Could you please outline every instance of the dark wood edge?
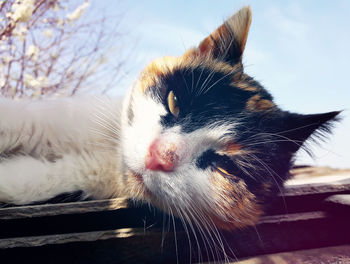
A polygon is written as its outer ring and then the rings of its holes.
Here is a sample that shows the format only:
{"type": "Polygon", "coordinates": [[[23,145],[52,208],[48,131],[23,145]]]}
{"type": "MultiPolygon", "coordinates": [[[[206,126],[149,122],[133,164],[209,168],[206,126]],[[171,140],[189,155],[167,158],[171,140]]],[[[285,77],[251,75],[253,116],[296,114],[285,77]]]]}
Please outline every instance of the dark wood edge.
{"type": "MultiPolygon", "coordinates": [[[[115,199],[97,200],[78,202],[64,203],[54,204],[34,205],[20,206],[4,208],[0,208],[0,220],[18,219],[25,218],[60,215],[67,214],[78,214],[94,212],[108,211],[129,208],[130,206],[130,201],[125,198],[113,198],[115,199]]],[[[349,180],[331,183],[319,184],[307,184],[286,186],[285,190],[279,195],[285,197],[291,197],[326,193],[330,195],[350,190],[350,178],[349,180]]]]}
{"type": "Polygon", "coordinates": [[[128,199],[124,198],[115,198],[113,199],[99,200],[79,202],[62,203],[56,204],[32,205],[24,206],[20,206],[5,208],[0,208],[0,220],[16,219],[47,216],[52,216],[66,214],[79,214],[92,212],[107,211],[116,210],[126,208],[128,208],[130,203],[128,199]]]}
{"type": "MultiPolygon", "coordinates": [[[[0,239],[0,249],[20,247],[36,247],[45,245],[60,244],[75,242],[88,242],[100,240],[115,239],[121,239],[143,237],[146,235],[149,236],[161,237],[163,232],[161,228],[153,228],[146,230],[143,228],[122,228],[122,229],[99,231],[73,233],[59,234],[36,236],[10,238],[0,239]]],[[[266,216],[262,217],[257,226],[259,229],[259,225],[272,224],[277,224],[305,221],[326,219],[328,216],[325,212],[319,211],[311,212],[284,215],[266,216]]],[[[184,231],[177,231],[179,237],[182,233],[185,237],[184,231]]]]}
{"type": "MultiPolygon", "coordinates": [[[[131,237],[139,237],[145,235],[144,229],[140,228],[124,228],[122,229],[112,230],[75,233],[59,234],[39,236],[24,237],[12,238],[0,239],[0,249],[22,247],[36,247],[45,245],[62,244],[74,242],[87,242],[100,240],[113,239],[123,239],[131,237]]],[[[159,234],[155,230],[153,234],[159,234]]]]}
{"type": "Polygon", "coordinates": [[[278,195],[282,196],[295,196],[310,195],[315,194],[328,193],[330,194],[350,190],[350,179],[346,179],[348,180],[336,181],[338,182],[324,183],[307,184],[295,185],[287,185],[281,194],[278,195]]]}

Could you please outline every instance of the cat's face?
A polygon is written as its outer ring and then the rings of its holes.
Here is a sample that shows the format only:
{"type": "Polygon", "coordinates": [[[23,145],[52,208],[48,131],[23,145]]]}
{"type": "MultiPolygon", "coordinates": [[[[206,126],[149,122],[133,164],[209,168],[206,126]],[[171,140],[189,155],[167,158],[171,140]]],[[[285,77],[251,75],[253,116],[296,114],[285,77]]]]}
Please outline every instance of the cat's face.
{"type": "Polygon", "coordinates": [[[337,112],[317,115],[298,115],[283,111],[274,104],[272,97],[262,86],[244,73],[241,61],[251,19],[250,9],[245,7],[228,20],[195,48],[188,51],[181,57],[165,57],[152,62],[143,72],[124,103],[122,130],[122,144],[128,192],[134,197],[151,202],[167,212],[181,216],[188,220],[209,224],[214,223],[217,227],[228,229],[254,224],[262,213],[269,197],[277,192],[287,178],[293,155],[307,138],[317,129],[327,129],[327,125],[337,114],[337,112]]]}

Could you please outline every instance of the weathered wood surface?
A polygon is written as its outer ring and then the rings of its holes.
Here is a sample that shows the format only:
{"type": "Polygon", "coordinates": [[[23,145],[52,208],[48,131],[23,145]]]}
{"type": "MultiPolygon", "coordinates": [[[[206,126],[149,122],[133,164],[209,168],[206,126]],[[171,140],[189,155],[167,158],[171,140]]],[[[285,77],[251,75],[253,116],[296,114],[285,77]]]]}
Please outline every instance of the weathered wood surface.
{"type": "MultiPolygon", "coordinates": [[[[205,239],[201,239],[199,230],[195,228],[198,238],[194,237],[192,232],[189,236],[179,220],[175,220],[176,234],[172,229],[163,231],[164,219],[169,223],[170,219],[157,210],[146,206],[136,206],[125,199],[119,198],[108,200],[78,202],[74,203],[38,205],[4,208],[0,209],[0,259],[3,264],[5,259],[11,259],[11,263],[35,262],[40,263],[177,263],[184,263],[214,259],[223,259],[222,255],[205,252],[205,239]],[[199,257],[198,246],[202,251],[202,258],[199,257]]],[[[308,183],[287,185],[285,190],[272,205],[266,216],[262,217],[257,226],[233,232],[220,232],[226,243],[226,249],[231,259],[281,252],[346,244],[350,244],[350,209],[347,203],[350,192],[350,180],[343,175],[341,179],[325,183],[308,183]]],[[[214,245],[220,242],[214,239],[214,245]]]]}
{"type": "MultiPolygon", "coordinates": [[[[59,260],[49,263],[72,263],[75,257],[80,256],[81,263],[176,263],[176,257],[180,263],[189,263],[190,258],[194,261],[198,260],[196,241],[190,235],[192,251],[192,255],[189,254],[189,239],[183,229],[178,229],[176,235],[177,244],[175,244],[174,232],[168,232],[162,248],[163,233],[161,228],[158,226],[147,229],[139,228],[70,233],[0,239],[0,246],[9,248],[5,251],[0,251],[0,258],[9,259],[20,256],[25,259],[32,259],[44,263],[47,255],[60,255],[59,260]],[[107,256],[111,257],[110,262],[95,262],[107,256]],[[73,250],[73,260],[71,254],[73,250]],[[89,262],[92,258],[94,262],[89,262]]],[[[231,247],[233,253],[229,255],[231,259],[264,254],[336,245],[350,243],[350,232],[348,225],[350,218],[336,218],[324,212],[309,212],[286,216],[278,216],[264,217],[256,227],[234,232],[223,232],[222,236],[227,242],[226,251],[230,253],[227,246],[231,247]]],[[[202,258],[205,260],[223,257],[207,255],[204,250],[202,258]]],[[[200,247],[204,249],[203,241],[199,241],[200,247]]]]}
{"type": "Polygon", "coordinates": [[[348,194],[339,194],[337,195],[333,195],[327,198],[327,199],[324,201],[330,205],[339,206],[341,206],[345,208],[349,208],[350,210],[350,195],[348,194]]]}
{"type": "Polygon", "coordinates": [[[232,264],[306,264],[304,263],[311,264],[349,264],[350,262],[350,245],[343,245],[341,246],[329,247],[304,250],[290,252],[286,252],[274,254],[270,254],[257,257],[254,257],[240,261],[232,262],[232,264]]]}
{"type": "Polygon", "coordinates": [[[76,202],[56,204],[31,205],[0,208],[0,220],[13,219],[29,218],[47,216],[51,216],[69,214],[80,214],[92,212],[109,211],[121,209],[130,207],[130,204],[128,200],[124,198],[114,198],[116,199],[97,200],[80,202],[76,202]]]}
{"type": "MultiPolygon", "coordinates": [[[[162,236],[162,229],[158,227],[147,230],[144,228],[123,228],[115,230],[98,231],[61,234],[23,237],[8,238],[0,239],[0,248],[27,247],[33,247],[52,244],[58,244],[74,242],[83,242],[100,240],[136,237],[142,237],[146,234],[152,233],[160,237],[162,236]]],[[[325,220],[329,218],[326,213],[321,211],[314,212],[311,212],[295,214],[285,215],[263,216],[257,225],[257,228],[264,225],[271,224],[278,224],[280,225],[290,223],[294,223],[302,221],[308,221],[325,220]]],[[[184,235],[184,230],[180,229],[179,231],[179,235],[184,235]]]]}
{"type": "MultiPolygon", "coordinates": [[[[104,211],[109,211],[131,207],[133,205],[126,198],[116,198],[115,199],[101,200],[97,200],[80,202],[53,204],[36,205],[20,206],[4,208],[0,208],[0,220],[13,219],[28,218],[59,215],[72,214],[79,214],[104,211]]],[[[291,197],[291,198],[295,197],[304,199],[304,196],[318,195],[316,196],[325,195],[329,196],[333,194],[346,193],[350,188],[350,178],[340,182],[336,181],[332,183],[321,184],[307,184],[286,186],[284,190],[280,195],[282,200],[291,197]]]]}
{"type": "MultiPolygon", "coordinates": [[[[141,228],[123,228],[125,229],[109,230],[104,231],[84,232],[78,233],[58,234],[38,236],[20,237],[4,239],[0,239],[0,249],[6,248],[27,247],[35,247],[47,245],[58,244],[62,244],[74,242],[87,242],[100,240],[113,239],[123,239],[133,237],[142,237],[145,235],[145,231],[141,228]]],[[[153,230],[154,233],[159,233],[159,230],[153,230]]]]}

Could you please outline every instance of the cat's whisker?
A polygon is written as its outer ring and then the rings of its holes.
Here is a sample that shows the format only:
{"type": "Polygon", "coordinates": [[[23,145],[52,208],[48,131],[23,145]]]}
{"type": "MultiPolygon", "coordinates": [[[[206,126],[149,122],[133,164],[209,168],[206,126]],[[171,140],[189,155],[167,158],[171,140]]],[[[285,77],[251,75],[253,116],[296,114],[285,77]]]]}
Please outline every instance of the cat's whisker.
{"type": "Polygon", "coordinates": [[[206,85],[207,85],[207,81],[209,84],[210,82],[215,75],[216,72],[213,70],[211,70],[211,71],[206,78],[202,84],[199,90],[199,95],[202,95],[204,93],[206,85]]]}
{"type": "Polygon", "coordinates": [[[117,144],[118,142],[118,138],[116,138],[109,134],[105,134],[107,133],[100,131],[102,130],[96,130],[93,129],[89,130],[91,133],[99,136],[102,136],[103,139],[107,141],[108,142],[104,142],[108,144],[109,143],[117,144]]]}
{"type": "Polygon", "coordinates": [[[256,225],[253,225],[253,227],[256,233],[260,243],[260,245],[263,245],[264,244],[262,239],[259,233],[256,225]]]}
{"type": "Polygon", "coordinates": [[[234,161],[237,166],[242,170],[245,175],[247,175],[254,180],[257,180],[255,176],[254,176],[250,173],[249,172],[246,168],[256,169],[255,168],[255,166],[248,160],[242,155],[239,157],[244,159],[244,161],[240,160],[236,160],[234,161]]]}
{"type": "Polygon", "coordinates": [[[97,124],[104,129],[89,128],[89,131],[97,135],[105,135],[105,138],[114,139],[114,141],[117,141],[119,137],[119,134],[115,131],[111,131],[109,127],[107,127],[102,123],[97,123],[100,121],[96,121],[96,125],[97,124]]]}
{"type": "Polygon", "coordinates": [[[192,67],[191,69],[191,95],[193,93],[194,85],[194,71],[192,67]]]}
{"type": "Polygon", "coordinates": [[[186,222],[183,215],[184,211],[181,210],[176,204],[177,203],[172,202],[173,205],[176,211],[177,215],[180,219],[183,226],[188,239],[189,247],[189,254],[190,264],[192,260],[192,245],[189,231],[187,227],[186,222]]]}
{"type": "MultiPolygon", "coordinates": [[[[199,232],[199,234],[201,237],[202,241],[203,241],[206,254],[206,256],[209,256],[209,253],[207,245],[210,246],[210,244],[206,236],[207,235],[203,229],[201,224],[195,215],[196,213],[196,209],[193,208],[191,204],[189,204],[188,210],[187,210],[190,217],[194,223],[199,232]]],[[[199,254],[202,258],[202,253],[199,254]]],[[[201,249],[199,248],[200,253],[201,249]]],[[[194,231],[193,231],[194,233],[196,232],[194,231]]],[[[199,245],[197,246],[199,247],[199,245]]],[[[211,248],[210,249],[211,251],[211,248]]],[[[212,253],[213,255],[213,252],[212,253]]]]}
{"type": "MultiPolygon", "coordinates": [[[[201,93],[203,94],[207,93],[209,91],[217,84],[228,76],[232,74],[232,72],[230,72],[226,74],[220,78],[208,87],[204,89],[205,90],[201,93]]],[[[209,86],[209,83],[208,84],[209,86]]]]}
{"type": "Polygon", "coordinates": [[[101,118],[102,117],[95,116],[93,120],[94,123],[98,125],[102,128],[103,128],[112,133],[116,135],[118,135],[119,131],[118,129],[107,121],[101,118]]]}
{"type": "Polygon", "coordinates": [[[205,69],[203,66],[202,69],[197,81],[195,86],[195,90],[197,90],[196,95],[197,96],[201,95],[200,94],[200,92],[199,94],[197,87],[198,89],[198,84],[199,84],[201,77],[205,69]]]}
{"type": "Polygon", "coordinates": [[[283,178],[279,175],[265,163],[262,159],[258,158],[255,154],[251,153],[249,154],[247,155],[249,155],[265,168],[270,174],[274,175],[282,181],[280,182],[283,182],[283,178]]]}
{"type": "Polygon", "coordinates": [[[202,238],[204,245],[206,251],[207,257],[210,257],[210,253],[213,259],[215,259],[215,255],[212,247],[213,241],[211,235],[211,234],[204,230],[206,224],[205,222],[205,218],[200,216],[202,215],[201,213],[197,213],[197,210],[194,208],[191,209],[192,213],[190,214],[194,215],[193,214],[197,215],[197,217],[193,217],[194,220],[202,238]],[[198,216],[198,221],[197,219],[198,216]]]}
{"type": "MultiPolygon", "coordinates": [[[[212,252],[214,259],[219,259],[217,244],[218,243],[221,247],[222,252],[225,252],[224,248],[222,247],[223,245],[220,234],[217,229],[211,218],[206,218],[203,213],[202,213],[197,214],[197,215],[201,221],[201,224],[205,227],[206,231],[205,234],[209,234],[209,237],[212,243],[210,243],[208,239],[207,243],[208,241],[208,245],[213,245],[215,250],[215,254],[214,256],[214,252],[212,252]]],[[[197,212],[197,210],[194,210],[194,212],[197,212]]],[[[194,209],[193,206],[192,209],[194,209]]]]}
{"type": "Polygon", "coordinates": [[[172,219],[173,225],[174,239],[175,245],[176,261],[177,264],[179,263],[178,248],[177,240],[176,229],[175,219],[174,216],[171,206],[169,208],[170,211],[170,215],[172,219]]]}
{"type": "Polygon", "coordinates": [[[265,163],[254,155],[252,155],[252,159],[253,158],[263,166],[269,174],[274,181],[281,195],[286,212],[288,213],[288,210],[286,201],[283,193],[283,189],[273,175],[274,173],[283,183],[283,179],[275,172],[265,163]]]}
{"type": "Polygon", "coordinates": [[[163,206],[164,209],[165,207],[165,211],[168,212],[167,214],[163,213],[163,221],[162,236],[161,247],[163,251],[163,249],[165,238],[165,234],[170,232],[171,223],[170,206],[168,201],[167,200],[163,200],[162,202],[163,206]],[[166,233],[165,232],[165,222],[167,222],[167,226],[166,233]]]}
{"type": "Polygon", "coordinates": [[[217,252],[221,252],[226,260],[227,256],[225,249],[224,243],[223,241],[224,237],[223,237],[213,221],[210,219],[209,219],[210,221],[208,226],[209,226],[213,234],[216,239],[216,240],[219,245],[219,247],[218,248],[215,242],[214,246],[216,249],[216,253],[218,257],[216,258],[218,259],[220,258],[220,254],[217,252]],[[213,230],[214,228],[214,232],[213,230]]]}
{"type": "Polygon", "coordinates": [[[98,124],[102,127],[105,128],[111,132],[117,135],[118,135],[119,132],[120,134],[120,130],[118,126],[109,120],[102,116],[99,116],[97,112],[94,116],[94,120],[93,121],[98,124]]]}
{"type": "MultiPolygon", "coordinates": [[[[215,74],[216,73],[214,69],[208,69],[206,70],[210,70],[207,76],[203,82],[202,83],[199,89],[197,84],[196,87],[197,91],[196,96],[198,96],[202,94],[204,87],[205,89],[206,84],[209,80],[210,83],[210,81],[215,74]]],[[[203,73],[205,69],[204,65],[203,64],[202,69],[201,76],[202,74],[203,73]]]]}
{"type": "Polygon", "coordinates": [[[211,232],[208,232],[209,229],[206,231],[202,229],[202,225],[208,225],[204,212],[198,208],[197,209],[192,206],[189,201],[189,206],[187,207],[191,208],[188,210],[192,217],[197,223],[196,225],[198,229],[199,228],[202,239],[204,239],[203,242],[207,242],[203,245],[205,245],[207,256],[209,256],[208,253],[208,249],[206,245],[208,245],[212,256],[214,260],[218,258],[217,251],[214,255],[213,247],[213,245],[215,249],[216,243],[211,232]]]}
{"type": "Polygon", "coordinates": [[[119,126],[116,120],[114,120],[112,116],[110,117],[106,115],[99,111],[96,111],[94,115],[94,119],[95,118],[101,122],[103,123],[107,123],[105,124],[108,125],[114,130],[119,132],[120,130],[119,126]]]}
{"type": "Polygon", "coordinates": [[[286,139],[284,140],[272,140],[259,142],[247,144],[243,145],[246,147],[249,147],[258,145],[271,143],[286,142],[291,142],[295,144],[299,147],[303,146],[300,144],[304,142],[301,141],[297,142],[296,140],[290,140],[286,139]]]}
{"type": "Polygon", "coordinates": [[[222,38],[220,38],[221,43],[220,47],[225,47],[225,49],[222,53],[222,57],[223,61],[224,59],[228,54],[229,50],[230,52],[231,47],[234,42],[234,37],[231,37],[231,38],[228,44],[225,43],[228,41],[222,38]]]}
{"type": "Polygon", "coordinates": [[[190,227],[191,230],[194,236],[196,242],[198,254],[199,259],[197,260],[200,262],[201,262],[202,256],[202,254],[198,238],[196,232],[192,223],[192,219],[189,216],[186,209],[183,209],[183,213],[186,219],[186,221],[190,227]]]}
{"type": "MultiPolygon", "coordinates": [[[[285,136],[280,134],[281,133],[271,133],[261,132],[263,133],[259,133],[253,137],[259,137],[264,136],[277,137],[285,139],[287,141],[297,143],[304,142],[300,140],[293,140],[285,136]]],[[[254,136],[250,137],[250,139],[254,138],[252,137],[254,136]]],[[[298,146],[300,146],[299,144],[298,146]]]]}
{"type": "Polygon", "coordinates": [[[190,90],[185,79],[183,74],[181,72],[181,76],[183,80],[187,90],[187,92],[190,92],[190,90]]]}

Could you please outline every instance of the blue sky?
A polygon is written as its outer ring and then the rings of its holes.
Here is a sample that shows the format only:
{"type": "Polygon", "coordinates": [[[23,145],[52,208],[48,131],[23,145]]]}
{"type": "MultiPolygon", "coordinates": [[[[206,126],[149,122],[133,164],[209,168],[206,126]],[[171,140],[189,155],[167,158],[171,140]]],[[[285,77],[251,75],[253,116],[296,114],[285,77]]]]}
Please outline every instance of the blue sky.
{"type": "Polygon", "coordinates": [[[107,0],[93,2],[92,7],[105,12],[108,16],[124,12],[123,30],[128,33],[129,46],[133,49],[128,66],[129,71],[123,82],[116,85],[115,94],[123,94],[144,66],[153,59],[165,55],[180,55],[188,48],[197,44],[228,17],[243,6],[250,5],[253,13],[253,19],[243,60],[246,72],[264,85],[273,95],[277,104],[283,109],[303,113],[314,113],[338,110],[343,110],[343,121],[335,127],[333,136],[320,147],[314,147],[315,158],[311,159],[304,155],[299,155],[298,162],[304,164],[327,165],[335,167],[350,167],[350,142],[349,138],[350,126],[350,85],[348,79],[350,68],[350,1],[343,0],[325,1],[245,1],[241,0],[201,1],[149,1],[118,1],[107,0]]]}

